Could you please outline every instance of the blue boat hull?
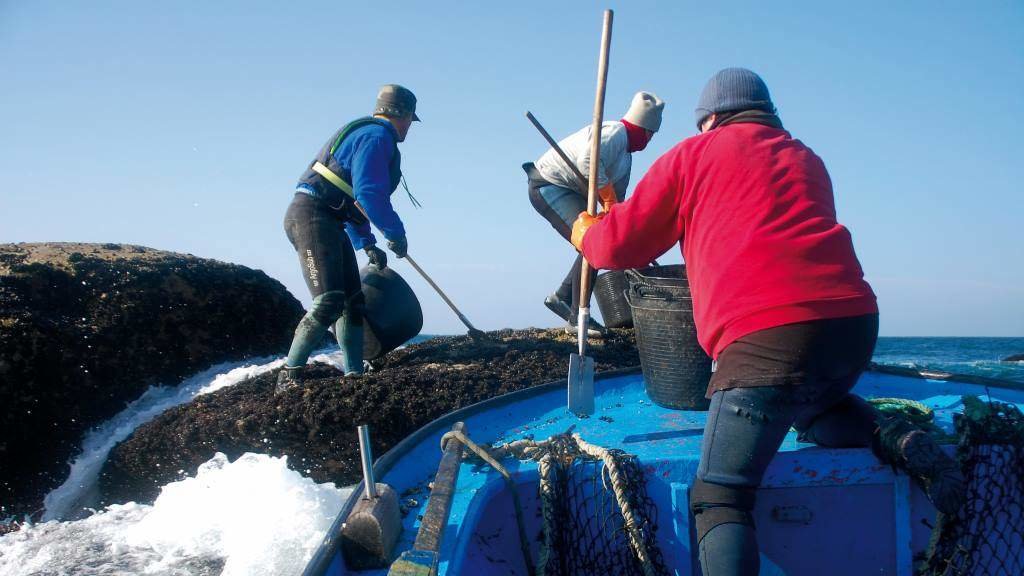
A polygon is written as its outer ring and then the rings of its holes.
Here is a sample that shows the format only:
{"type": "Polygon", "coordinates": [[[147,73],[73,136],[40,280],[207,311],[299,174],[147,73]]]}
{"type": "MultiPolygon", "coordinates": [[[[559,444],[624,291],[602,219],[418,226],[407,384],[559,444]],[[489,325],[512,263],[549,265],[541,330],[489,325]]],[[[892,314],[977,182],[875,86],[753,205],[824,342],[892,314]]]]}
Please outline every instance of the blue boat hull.
{"type": "MultiPolygon", "coordinates": [[[[540,440],[572,428],[590,443],[635,454],[645,469],[648,492],[658,509],[658,543],[673,575],[698,574],[691,516],[687,508],[688,492],[696,471],[706,413],[670,410],[655,406],[645,395],[642,376],[637,371],[600,376],[596,384],[596,412],[593,418],[580,419],[566,411],[565,384],[557,383],[518,392],[449,414],[411,436],[376,462],[378,480],[396,488],[407,508],[397,552],[411,549],[429,498],[429,487],[440,458],[440,438],[457,421],[465,422],[468,435],[478,443],[501,443],[528,437],[540,440]]],[[[762,574],[911,575],[913,557],[926,549],[936,511],[908,478],[883,465],[866,449],[825,449],[798,442],[791,432],[771,464],[759,493],[755,516],[762,555],[762,574]]],[[[459,471],[455,494],[438,553],[439,575],[527,574],[514,519],[511,498],[503,480],[492,468],[465,460],[459,471]]],[[[917,400],[934,409],[937,424],[952,431],[952,416],[962,409],[961,395],[987,396],[986,386],[975,383],[866,372],[854,391],[866,397],[897,397],[917,400]]],[[[537,468],[534,462],[504,461],[512,472],[525,513],[528,534],[538,534],[537,468]]],[[[306,574],[348,575],[337,549],[336,531],[360,495],[357,488],[306,574]]],[[[992,390],[994,399],[1024,406],[1024,392],[1009,386],[992,390]]],[[[357,573],[383,576],[387,569],[357,573]]]]}

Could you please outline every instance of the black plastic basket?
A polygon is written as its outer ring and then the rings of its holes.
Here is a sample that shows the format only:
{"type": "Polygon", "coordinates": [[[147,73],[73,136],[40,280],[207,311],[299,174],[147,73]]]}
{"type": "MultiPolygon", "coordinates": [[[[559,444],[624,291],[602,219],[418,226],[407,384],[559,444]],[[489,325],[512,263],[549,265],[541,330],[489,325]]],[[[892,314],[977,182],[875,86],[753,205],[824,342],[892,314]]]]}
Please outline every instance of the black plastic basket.
{"type": "Polygon", "coordinates": [[[594,285],[593,294],[600,310],[604,325],[609,328],[633,328],[632,312],[624,294],[628,287],[628,280],[624,271],[608,271],[599,275],[594,285]]]}
{"type": "Polygon", "coordinates": [[[681,265],[649,267],[639,271],[627,271],[629,286],[625,294],[631,308],[638,349],[647,393],[653,402],[666,408],[692,410],[707,410],[710,401],[704,397],[711,374],[711,360],[698,343],[685,267],[681,265]]]}
{"type": "Polygon", "coordinates": [[[390,267],[381,270],[369,265],[361,269],[362,290],[365,300],[364,329],[364,360],[374,360],[388,353],[419,334],[423,320],[422,311],[416,295],[400,275],[390,267]]]}
{"type": "Polygon", "coordinates": [[[676,264],[672,265],[667,265],[651,266],[644,268],[631,270],[627,271],[627,279],[630,284],[636,283],[657,286],[682,287],[686,289],[685,297],[689,298],[688,281],[685,264],[676,264]]]}

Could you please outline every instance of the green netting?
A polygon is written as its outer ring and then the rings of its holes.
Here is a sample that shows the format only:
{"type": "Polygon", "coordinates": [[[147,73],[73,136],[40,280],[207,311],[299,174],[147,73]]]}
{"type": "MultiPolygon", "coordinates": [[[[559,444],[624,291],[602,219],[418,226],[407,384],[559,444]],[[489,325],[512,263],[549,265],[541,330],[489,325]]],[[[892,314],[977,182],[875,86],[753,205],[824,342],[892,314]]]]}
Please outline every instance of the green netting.
{"type": "MultiPolygon", "coordinates": [[[[538,574],[549,576],[596,574],[600,575],[659,576],[669,574],[656,542],[657,510],[647,493],[643,470],[634,456],[590,445],[575,435],[562,434],[541,442],[526,440],[492,448],[494,456],[538,460],[543,524],[538,574]]],[[[886,416],[895,416],[927,431],[939,439],[958,442],[957,458],[967,483],[966,501],[956,516],[939,514],[927,555],[917,569],[918,576],[1024,576],[1024,414],[1013,405],[964,397],[965,412],[954,416],[956,435],[948,435],[933,423],[933,411],[919,402],[895,398],[872,399],[873,405],[886,416]]]]}
{"type": "Polygon", "coordinates": [[[934,412],[929,406],[917,401],[900,398],[874,398],[867,401],[885,416],[895,417],[929,433],[939,443],[956,443],[956,437],[948,434],[934,423],[934,412]]]}
{"type": "Polygon", "coordinates": [[[939,515],[927,556],[918,574],[929,576],[1016,576],[1024,574],[1024,414],[1015,406],[998,402],[985,402],[975,397],[964,397],[965,411],[955,416],[954,421],[959,441],[957,454],[967,483],[966,503],[955,516],[939,515]]]}

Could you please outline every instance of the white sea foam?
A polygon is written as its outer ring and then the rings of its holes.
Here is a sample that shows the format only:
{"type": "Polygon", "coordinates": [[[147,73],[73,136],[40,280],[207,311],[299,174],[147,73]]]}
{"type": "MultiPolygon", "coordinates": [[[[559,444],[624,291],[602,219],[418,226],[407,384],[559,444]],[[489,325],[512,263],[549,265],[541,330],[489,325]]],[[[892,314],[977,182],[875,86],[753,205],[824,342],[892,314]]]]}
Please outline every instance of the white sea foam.
{"type": "Polygon", "coordinates": [[[215,574],[232,575],[284,575],[301,573],[351,489],[339,490],[329,483],[317,484],[287,467],[286,459],[247,453],[232,463],[221,453],[200,467],[195,477],[166,485],[152,506],[131,503],[111,506],[85,519],[67,522],[49,521],[0,537],[0,575],[23,576],[34,574],[150,574],[158,576],[215,574]]]}
{"type": "MultiPolygon", "coordinates": [[[[283,363],[283,358],[265,357],[245,362],[222,363],[188,378],[176,386],[152,387],[113,418],[90,431],[83,440],[81,453],[72,462],[68,480],[45,496],[43,521],[80,517],[87,507],[95,506],[98,501],[96,480],[112,448],[129,437],[134,430],[172,407],[189,402],[197,396],[219,390],[280,367],[283,363]]],[[[342,371],[340,351],[329,353],[324,352],[311,357],[309,361],[330,364],[342,371]]]]}
{"type": "Polygon", "coordinates": [[[96,505],[96,480],[111,449],[126,438],[137,428],[170,408],[187,402],[199,395],[215,391],[276,368],[283,364],[283,360],[267,357],[255,360],[256,364],[235,362],[217,365],[185,380],[175,387],[166,386],[152,387],[113,418],[90,431],[83,440],[81,452],[72,463],[68,479],[59,487],[47,494],[44,500],[45,511],[42,520],[47,521],[77,516],[84,506],[96,505]]]}
{"type": "MultiPolygon", "coordinates": [[[[110,506],[96,513],[88,507],[98,501],[97,478],[112,448],[140,426],[172,407],[280,367],[284,359],[268,357],[250,361],[220,364],[184,380],[176,386],[152,387],[110,420],[91,430],[83,440],[81,453],[73,460],[68,480],[45,497],[43,522],[0,537],[0,575],[33,575],[46,574],[75,575],[109,574],[200,575],[211,574],[300,574],[351,489],[338,490],[330,483],[318,485],[286,467],[286,459],[248,453],[230,464],[221,453],[202,466],[195,477],[165,485],[153,506],[132,503],[110,506]]],[[[309,362],[323,362],[341,369],[341,357],[338,351],[314,355],[309,362]]]]}

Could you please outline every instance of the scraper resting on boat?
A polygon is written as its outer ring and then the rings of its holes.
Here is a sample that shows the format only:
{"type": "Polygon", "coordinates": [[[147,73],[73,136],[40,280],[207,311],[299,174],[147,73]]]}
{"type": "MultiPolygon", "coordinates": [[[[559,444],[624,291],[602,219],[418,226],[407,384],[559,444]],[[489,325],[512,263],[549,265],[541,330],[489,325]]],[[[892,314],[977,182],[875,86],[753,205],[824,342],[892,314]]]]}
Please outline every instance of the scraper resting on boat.
{"type": "Polygon", "coordinates": [[[342,356],[346,377],[363,373],[363,327],[364,301],[355,250],[364,250],[372,266],[387,267],[387,254],[378,247],[370,228],[370,222],[384,235],[389,249],[400,259],[407,254],[407,241],[403,223],[393,208],[390,197],[401,181],[401,158],[397,143],[404,142],[413,121],[418,121],[415,94],[401,85],[387,84],[380,89],[373,115],[355,120],[334,133],[301,176],[284,221],[285,233],[297,252],[303,276],[313,298],[309,311],[299,322],[283,370],[278,374],[278,391],[297,385],[311,351],[318,346],[329,327],[333,325],[342,356]]]}
{"type": "Polygon", "coordinates": [[[718,71],[705,86],[696,109],[697,135],[683,140],[654,163],[629,200],[594,218],[583,211],[573,225],[572,240],[594,267],[609,269],[641,267],[680,242],[686,265],[699,341],[717,365],[706,391],[711,400],[697,475],[690,494],[704,576],[755,575],[759,569],[759,556],[751,514],[762,475],[792,425],[802,440],[829,447],[872,447],[880,459],[910,473],[940,511],[955,512],[963,500],[964,482],[957,466],[927,434],[900,420],[885,418],[850,390],[871,359],[880,320],[875,295],[865,279],[848,230],[837,221],[831,182],[823,162],[812,150],[784,129],[765,83],[756,73],[740,67],[718,71]]]}
{"type": "MultiPolygon", "coordinates": [[[[604,210],[624,199],[630,176],[632,153],[643,150],[661,125],[664,102],[655,95],[647,92],[638,92],[633,98],[629,108],[621,120],[603,123],[601,131],[600,161],[598,171],[599,202],[604,210]]],[[[568,243],[570,239],[571,227],[578,213],[587,207],[587,182],[581,182],[554,149],[549,149],[539,160],[522,165],[528,176],[529,198],[533,206],[568,243]]],[[[580,292],[582,257],[578,255],[559,288],[545,299],[545,305],[566,322],[566,333],[575,334],[580,292]]],[[[589,175],[592,126],[588,125],[559,142],[559,146],[584,176],[589,175]]],[[[604,327],[591,318],[588,333],[592,337],[603,335],[604,327]]]]}

